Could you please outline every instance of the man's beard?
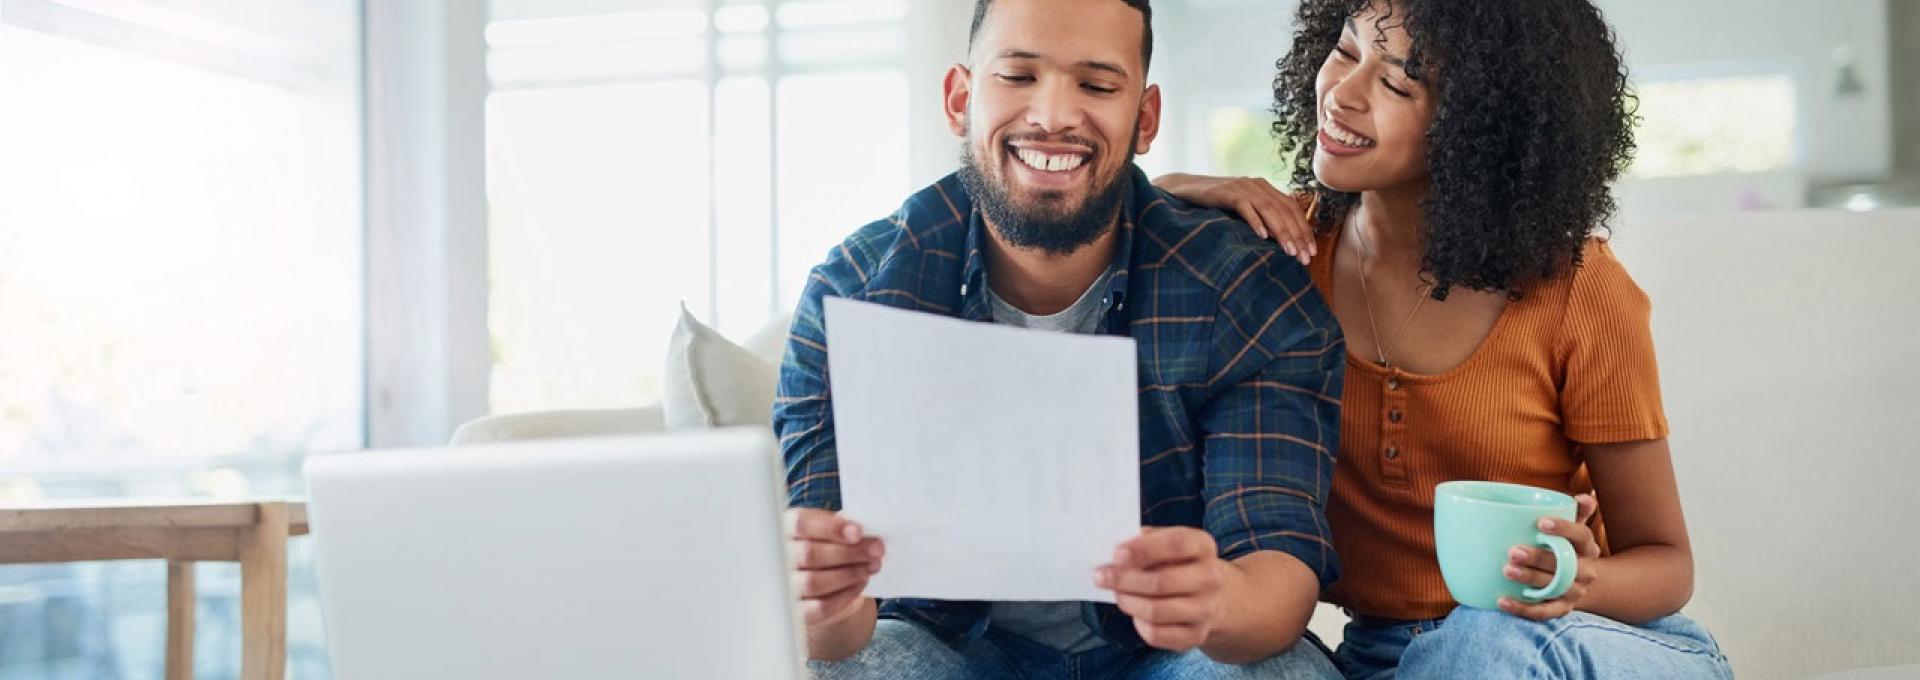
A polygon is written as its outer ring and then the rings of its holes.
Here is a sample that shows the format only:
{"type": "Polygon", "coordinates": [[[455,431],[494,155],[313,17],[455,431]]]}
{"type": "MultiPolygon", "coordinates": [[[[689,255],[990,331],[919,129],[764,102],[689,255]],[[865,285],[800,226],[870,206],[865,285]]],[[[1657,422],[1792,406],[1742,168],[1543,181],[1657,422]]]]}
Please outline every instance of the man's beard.
{"type": "MultiPolygon", "coordinates": [[[[959,178],[975,205],[979,207],[998,235],[1015,248],[1037,249],[1056,256],[1066,255],[1094,242],[1111,226],[1123,203],[1130,184],[1130,176],[1125,170],[1132,163],[1134,144],[1129,143],[1121,169],[1102,186],[1096,185],[1077,210],[1065,204],[1064,192],[1052,191],[1038,192],[1033,206],[1023,206],[1016,200],[1007,171],[993,177],[982,167],[970,144],[964,145],[959,178]]],[[[1008,163],[1020,162],[1009,158],[1008,163]]]]}

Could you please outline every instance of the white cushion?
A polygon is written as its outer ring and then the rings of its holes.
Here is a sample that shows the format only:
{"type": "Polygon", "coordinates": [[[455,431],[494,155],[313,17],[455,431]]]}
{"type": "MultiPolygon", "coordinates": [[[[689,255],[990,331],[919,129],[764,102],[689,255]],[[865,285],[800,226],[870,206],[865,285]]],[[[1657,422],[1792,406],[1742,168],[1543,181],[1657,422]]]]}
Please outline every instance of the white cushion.
{"type": "Polygon", "coordinates": [[[779,367],[777,356],[785,341],[785,320],[777,319],[750,340],[759,351],[754,351],[733,342],[695,319],[683,306],[671,340],[662,383],[662,404],[664,424],[669,431],[698,430],[733,426],[756,425],[769,426],[779,367]]]}
{"type": "Polygon", "coordinates": [[[528,440],[655,433],[663,430],[662,414],[658,405],[631,409],[587,410],[565,410],[493,415],[473,420],[460,426],[451,438],[451,445],[475,445],[528,440]]]}
{"type": "Polygon", "coordinates": [[[782,362],[793,319],[790,313],[776,317],[743,341],[742,346],[756,356],[773,363],[776,367],[782,362]]]}

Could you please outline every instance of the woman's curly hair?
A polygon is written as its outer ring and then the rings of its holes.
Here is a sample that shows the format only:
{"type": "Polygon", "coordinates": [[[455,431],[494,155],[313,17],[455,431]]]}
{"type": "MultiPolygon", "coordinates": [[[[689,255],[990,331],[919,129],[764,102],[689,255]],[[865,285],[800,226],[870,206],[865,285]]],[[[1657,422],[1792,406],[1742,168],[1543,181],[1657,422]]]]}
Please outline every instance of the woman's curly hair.
{"type": "MultiPolygon", "coordinates": [[[[1610,28],[1589,0],[1374,0],[1382,10],[1373,35],[1394,24],[1404,26],[1413,42],[1406,69],[1433,95],[1435,116],[1428,132],[1431,190],[1423,205],[1426,227],[1422,269],[1436,299],[1444,299],[1453,287],[1518,294],[1579,264],[1585,243],[1617,210],[1609,185],[1631,160],[1636,104],[1610,28]]],[[[1302,0],[1292,50],[1276,64],[1274,129],[1283,157],[1292,154],[1295,189],[1312,193],[1317,205],[1315,229],[1323,234],[1342,225],[1360,197],[1319,184],[1312,169],[1318,123],[1316,76],[1338,41],[1347,20],[1369,5],[1369,0],[1302,0]]],[[[1357,26],[1366,40],[1370,27],[1357,26]]]]}

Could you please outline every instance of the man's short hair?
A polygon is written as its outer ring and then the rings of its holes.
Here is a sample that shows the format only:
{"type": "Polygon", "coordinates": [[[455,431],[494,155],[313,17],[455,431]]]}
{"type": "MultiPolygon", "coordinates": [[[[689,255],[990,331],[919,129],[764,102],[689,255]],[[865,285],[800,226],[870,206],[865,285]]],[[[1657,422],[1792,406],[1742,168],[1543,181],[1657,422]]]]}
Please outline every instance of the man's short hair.
{"type": "MultiPolygon", "coordinates": [[[[1153,49],[1152,11],[1149,0],[1118,0],[1142,13],[1143,19],[1143,33],[1142,48],[1143,66],[1150,67],[1153,49]]],[[[969,51],[973,48],[990,6],[995,0],[976,0],[969,36],[969,51]]]]}

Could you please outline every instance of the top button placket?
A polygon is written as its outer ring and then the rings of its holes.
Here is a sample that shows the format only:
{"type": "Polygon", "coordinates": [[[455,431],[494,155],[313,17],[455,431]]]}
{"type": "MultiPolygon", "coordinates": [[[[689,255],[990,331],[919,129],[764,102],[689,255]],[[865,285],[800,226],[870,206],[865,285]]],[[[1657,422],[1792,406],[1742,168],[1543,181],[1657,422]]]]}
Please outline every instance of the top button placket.
{"type": "Polygon", "coordinates": [[[1406,415],[1407,397],[1402,373],[1396,368],[1391,370],[1382,383],[1380,423],[1381,423],[1379,461],[1383,482],[1398,485],[1410,484],[1410,475],[1408,467],[1409,451],[1408,424],[1406,415]]]}

